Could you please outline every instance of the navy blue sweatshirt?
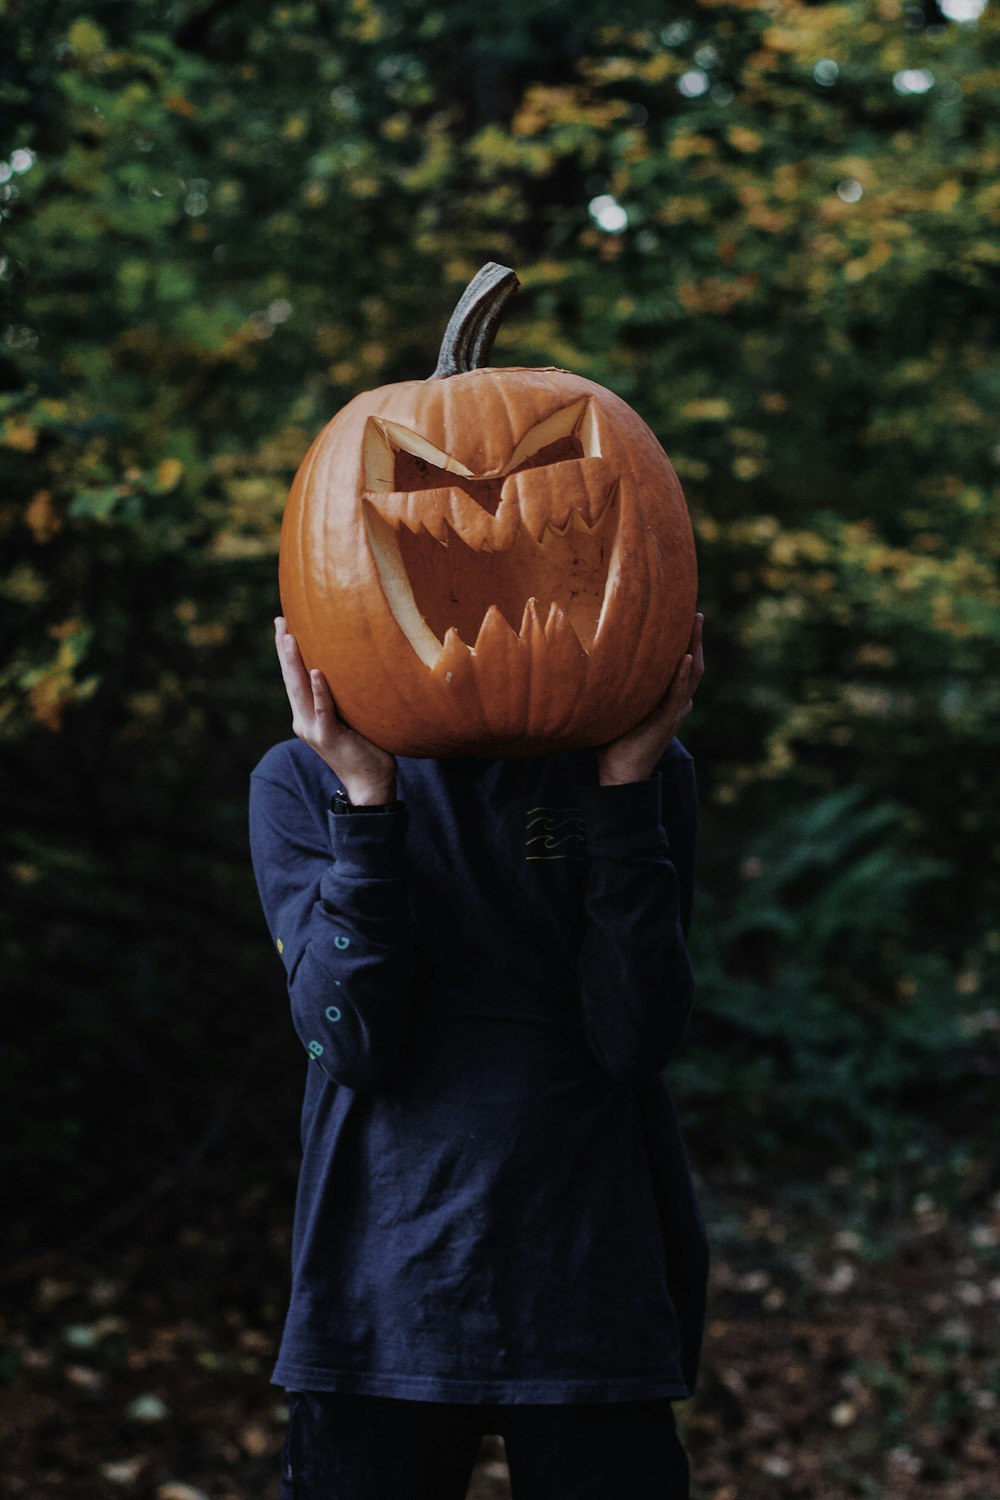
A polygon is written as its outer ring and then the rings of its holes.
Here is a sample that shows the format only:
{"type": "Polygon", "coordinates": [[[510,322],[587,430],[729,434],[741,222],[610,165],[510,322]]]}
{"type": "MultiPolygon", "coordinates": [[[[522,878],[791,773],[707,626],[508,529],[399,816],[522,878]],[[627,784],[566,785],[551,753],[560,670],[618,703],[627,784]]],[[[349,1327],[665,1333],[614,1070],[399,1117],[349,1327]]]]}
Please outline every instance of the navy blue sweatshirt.
{"type": "Polygon", "coordinates": [[[601,788],[592,751],[530,759],[398,759],[398,801],[389,812],[333,811],[338,778],[311,748],[295,737],[270,748],[250,775],[250,842],[253,866],[268,929],[284,966],[294,1026],[306,1060],[301,1166],[294,1213],[291,1296],[273,1382],[284,1387],[455,1402],[545,1403],[686,1397],[693,1393],[703,1331],[708,1248],[683,1141],[663,1071],[687,1030],[694,990],[686,943],[694,877],[697,801],[692,758],[674,739],[650,780],[601,788]]]}

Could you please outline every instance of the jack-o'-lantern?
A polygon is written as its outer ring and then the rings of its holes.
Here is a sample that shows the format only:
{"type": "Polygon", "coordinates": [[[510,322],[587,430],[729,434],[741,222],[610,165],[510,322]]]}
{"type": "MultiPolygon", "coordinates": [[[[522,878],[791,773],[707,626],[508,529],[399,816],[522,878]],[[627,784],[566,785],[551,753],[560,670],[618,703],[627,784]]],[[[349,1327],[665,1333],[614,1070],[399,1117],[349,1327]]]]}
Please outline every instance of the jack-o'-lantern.
{"type": "Polygon", "coordinates": [[[490,263],[471,281],[448,324],[437,369],[430,378],[392,384],[356,396],[318,433],[294,480],[283,517],[278,561],[281,607],[307,667],[322,669],[343,719],[393,754],[416,756],[459,754],[525,756],[602,744],[633,727],[661,699],[688,644],[697,599],[693,532],[678,477],[654,434],[627,403],[594,381],[557,369],[486,366],[501,308],[519,283],[512,270],[490,263]]]}

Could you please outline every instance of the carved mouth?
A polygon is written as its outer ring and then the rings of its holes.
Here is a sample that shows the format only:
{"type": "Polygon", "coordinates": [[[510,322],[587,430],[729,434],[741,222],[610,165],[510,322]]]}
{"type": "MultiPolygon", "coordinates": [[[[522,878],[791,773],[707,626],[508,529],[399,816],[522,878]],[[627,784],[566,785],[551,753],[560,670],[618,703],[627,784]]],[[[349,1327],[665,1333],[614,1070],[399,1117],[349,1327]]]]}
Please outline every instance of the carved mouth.
{"type": "Polygon", "coordinates": [[[431,668],[460,644],[471,655],[481,655],[494,638],[507,632],[525,643],[542,633],[546,642],[587,652],[593,647],[617,570],[618,478],[600,452],[588,399],[553,413],[526,434],[499,472],[478,476],[416,434],[384,419],[370,418],[366,433],[364,511],[368,537],[387,602],[418,656],[431,668]]]}

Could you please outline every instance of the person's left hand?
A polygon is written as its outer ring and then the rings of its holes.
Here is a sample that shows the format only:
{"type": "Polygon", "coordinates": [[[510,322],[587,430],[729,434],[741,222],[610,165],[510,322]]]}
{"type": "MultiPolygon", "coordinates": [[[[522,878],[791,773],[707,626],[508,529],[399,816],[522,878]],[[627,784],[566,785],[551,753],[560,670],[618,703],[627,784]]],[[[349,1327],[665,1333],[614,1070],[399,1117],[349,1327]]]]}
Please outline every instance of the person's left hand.
{"type": "Polygon", "coordinates": [[[597,749],[599,781],[601,785],[612,785],[649,778],[668,745],[693,707],[693,697],[704,672],[702,641],[703,614],[699,612],[695,617],[687,654],[681,660],[666,694],[647,716],[622,736],[597,749]]]}

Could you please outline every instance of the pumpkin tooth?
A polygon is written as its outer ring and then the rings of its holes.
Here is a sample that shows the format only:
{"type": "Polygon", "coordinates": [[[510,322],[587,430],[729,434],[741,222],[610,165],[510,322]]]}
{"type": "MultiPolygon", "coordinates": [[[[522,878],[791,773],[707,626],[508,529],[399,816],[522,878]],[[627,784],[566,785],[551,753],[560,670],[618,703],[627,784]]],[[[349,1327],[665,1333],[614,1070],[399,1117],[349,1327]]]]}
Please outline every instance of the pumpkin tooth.
{"type": "Polygon", "coordinates": [[[512,641],[517,643],[518,637],[504,616],[495,604],[491,604],[482,621],[473,650],[475,655],[480,656],[494,650],[501,653],[512,641]]]}
{"type": "Polygon", "coordinates": [[[484,544],[489,538],[492,530],[494,519],[490,513],[478,506],[461,491],[456,489],[450,492],[447,503],[447,519],[451,528],[464,543],[475,550],[481,550],[484,544]]]}
{"type": "Polygon", "coordinates": [[[432,673],[448,685],[462,681],[472,655],[471,648],[463,641],[455,627],[451,625],[446,632],[440,655],[432,668],[432,673]]]}
{"type": "Polygon", "coordinates": [[[443,546],[447,546],[449,542],[449,528],[446,518],[439,513],[432,512],[431,514],[421,514],[420,523],[422,530],[443,546]]]}
{"type": "Polygon", "coordinates": [[[546,643],[559,651],[560,664],[564,667],[587,658],[588,653],[566,613],[556,602],[552,600],[544,628],[546,643]]]}
{"type": "Polygon", "coordinates": [[[531,596],[525,604],[520,629],[518,633],[519,639],[526,645],[530,644],[532,636],[536,637],[542,633],[542,624],[539,617],[537,600],[531,596]]]}
{"type": "Polygon", "coordinates": [[[371,510],[375,514],[394,531],[398,531],[405,518],[400,504],[396,502],[402,497],[394,496],[387,496],[367,489],[363,494],[363,499],[371,510]],[[390,503],[386,504],[387,498],[390,503]]]}
{"type": "MultiPolygon", "coordinates": [[[[546,522],[540,539],[543,545],[549,541],[552,535],[562,540],[574,526],[574,518],[578,513],[574,510],[564,517],[551,519],[546,522]]],[[[585,522],[582,529],[587,530],[585,522]]]]}
{"type": "Polygon", "coordinates": [[[401,506],[401,513],[407,527],[414,535],[428,534],[441,544],[447,545],[449,534],[446,514],[442,512],[440,502],[435,493],[415,491],[408,494],[401,506]]]}
{"type": "Polygon", "coordinates": [[[493,552],[507,551],[512,545],[522,521],[519,506],[515,495],[502,498],[494,517],[488,544],[483,546],[483,550],[493,552]]]}
{"type": "Polygon", "coordinates": [[[551,640],[566,623],[566,617],[564,612],[556,602],[551,601],[544,629],[547,638],[551,640]]]}
{"type": "Polygon", "coordinates": [[[522,523],[536,542],[541,543],[545,538],[546,532],[553,531],[562,536],[568,520],[567,506],[565,501],[560,509],[559,502],[563,497],[556,496],[551,493],[535,493],[521,498],[521,511],[522,523]]]}

